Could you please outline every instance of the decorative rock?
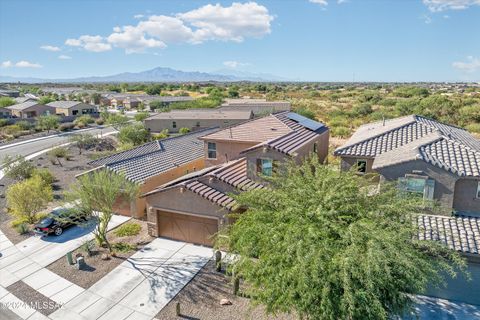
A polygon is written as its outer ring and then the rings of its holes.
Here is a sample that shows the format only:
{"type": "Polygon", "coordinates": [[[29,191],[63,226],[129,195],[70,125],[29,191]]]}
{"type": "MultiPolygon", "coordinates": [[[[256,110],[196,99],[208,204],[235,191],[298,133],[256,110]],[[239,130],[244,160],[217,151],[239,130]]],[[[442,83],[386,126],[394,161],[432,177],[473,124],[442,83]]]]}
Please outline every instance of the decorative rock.
{"type": "Polygon", "coordinates": [[[105,261],[110,259],[109,255],[105,253],[101,255],[101,259],[105,261]]]}
{"type": "Polygon", "coordinates": [[[220,305],[232,305],[232,302],[230,300],[223,298],[225,299],[221,299],[220,301],[220,305]]]}

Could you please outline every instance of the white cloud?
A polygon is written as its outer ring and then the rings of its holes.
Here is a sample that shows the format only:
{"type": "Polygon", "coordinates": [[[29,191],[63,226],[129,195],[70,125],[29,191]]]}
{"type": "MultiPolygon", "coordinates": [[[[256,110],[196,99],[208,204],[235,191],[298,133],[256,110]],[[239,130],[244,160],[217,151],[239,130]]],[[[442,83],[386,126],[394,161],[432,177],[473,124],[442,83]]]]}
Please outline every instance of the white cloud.
{"type": "Polygon", "coordinates": [[[73,58],[67,55],[60,55],[59,54],[58,59],[65,60],[69,60],[73,58]]]}
{"type": "MultiPolygon", "coordinates": [[[[271,23],[274,18],[269,12],[267,8],[254,2],[240,3],[233,2],[231,6],[225,7],[219,4],[214,5],[208,4],[197,9],[171,16],[159,15],[151,15],[145,20],[139,21],[137,25],[117,26],[113,28],[113,33],[103,38],[99,36],[99,40],[94,43],[106,46],[101,51],[110,50],[112,46],[122,48],[128,53],[138,53],[150,48],[163,48],[172,43],[181,43],[198,44],[208,41],[228,41],[241,42],[248,38],[260,38],[271,32],[271,23]]],[[[83,36],[77,39],[67,39],[65,43],[71,46],[80,46],[88,50],[83,36]]]]}
{"type": "Polygon", "coordinates": [[[12,67],[14,65],[11,61],[7,60],[9,61],[5,61],[1,63],[1,67],[6,68],[12,67]]]}
{"type": "Polygon", "coordinates": [[[111,45],[105,41],[103,37],[98,35],[94,36],[88,35],[83,35],[76,39],[66,39],[65,44],[69,46],[81,47],[87,51],[98,52],[102,52],[111,50],[111,45]]]}
{"type": "Polygon", "coordinates": [[[225,61],[224,60],[223,65],[230,68],[234,68],[246,66],[250,65],[249,63],[245,63],[237,61],[225,61]]]}
{"type": "Polygon", "coordinates": [[[480,5],[480,0],[423,0],[423,3],[427,6],[430,11],[435,12],[439,12],[447,10],[462,10],[466,9],[471,6],[478,5],[480,5]]]}
{"type": "MultiPolygon", "coordinates": [[[[328,1],[326,0],[309,0],[309,2],[321,5],[322,6],[326,6],[328,5],[328,1]]],[[[339,2],[340,4],[340,1],[339,2]]]]}
{"type": "Polygon", "coordinates": [[[16,67],[21,68],[40,68],[43,66],[37,63],[34,63],[24,60],[19,61],[15,63],[11,62],[13,61],[8,60],[1,63],[1,67],[4,68],[16,67]]]}
{"type": "Polygon", "coordinates": [[[420,18],[424,20],[425,24],[428,24],[432,23],[433,20],[432,19],[430,16],[425,14],[426,15],[422,15],[420,18]]]}
{"type": "Polygon", "coordinates": [[[144,18],[144,15],[142,14],[136,14],[135,16],[134,14],[134,19],[140,19],[144,18]]]}
{"type": "Polygon", "coordinates": [[[60,48],[56,46],[46,45],[42,45],[40,48],[44,50],[48,51],[57,52],[62,50],[60,48]]]}
{"type": "Polygon", "coordinates": [[[472,56],[468,56],[466,62],[457,61],[452,63],[452,66],[456,69],[467,73],[471,73],[475,72],[480,69],[480,58],[477,58],[472,56]]]}

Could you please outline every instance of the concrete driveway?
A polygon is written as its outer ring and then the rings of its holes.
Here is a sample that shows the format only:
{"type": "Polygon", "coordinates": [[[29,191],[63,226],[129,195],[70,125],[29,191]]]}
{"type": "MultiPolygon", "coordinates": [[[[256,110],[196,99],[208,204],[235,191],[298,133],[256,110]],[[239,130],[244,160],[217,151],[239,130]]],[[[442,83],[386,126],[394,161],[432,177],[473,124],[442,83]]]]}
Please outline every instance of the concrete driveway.
{"type": "Polygon", "coordinates": [[[171,240],[157,238],[143,249],[136,253],[87,290],[80,294],[50,316],[51,319],[99,319],[103,320],[112,319],[120,320],[131,319],[152,319],[198,272],[213,256],[213,249],[171,240]]]}

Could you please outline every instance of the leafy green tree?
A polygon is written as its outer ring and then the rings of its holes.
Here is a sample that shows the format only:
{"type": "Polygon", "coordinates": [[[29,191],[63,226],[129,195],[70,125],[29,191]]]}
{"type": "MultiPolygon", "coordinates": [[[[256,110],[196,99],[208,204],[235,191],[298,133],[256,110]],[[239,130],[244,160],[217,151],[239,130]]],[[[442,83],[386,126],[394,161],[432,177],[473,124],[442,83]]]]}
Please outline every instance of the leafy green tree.
{"type": "Polygon", "coordinates": [[[141,122],[150,116],[148,112],[140,112],[135,114],[134,119],[139,122],[141,122]]]}
{"type": "Polygon", "coordinates": [[[31,162],[27,160],[22,156],[18,155],[14,157],[8,155],[4,157],[2,162],[3,170],[6,176],[10,178],[18,181],[23,180],[30,178],[33,174],[35,170],[35,166],[31,162]]]}
{"type": "Polygon", "coordinates": [[[3,108],[16,104],[16,102],[13,98],[7,97],[0,97],[0,108],[3,108]]]}
{"type": "Polygon", "coordinates": [[[58,127],[59,123],[59,117],[54,115],[42,115],[37,118],[37,127],[41,129],[42,130],[47,130],[47,132],[58,127]]]}
{"type": "Polygon", "coordinates": [[[129,119],[125,116],[120,114],[115,114],[109,114],[108,115],[105,119],[105,123],[113,127],[117,130],[128,124],[129,119]]]}
{"type": "Polygon", "coordinates": [[[35,176],[33,177],[16,183],[10,186],[6,192],[7,204],[10,214],[20,220],[25,220],[29,223],[36,223],[36,215],[47,206],[48,202],[53,201],[53,194],[51,186],[45,183],[40,176],[35,176]]]}
{"type": "Polygon", "coordinates": [[[190,132],[190,129],[186,127],[183,127],[179,129],[179,133],[182,134],[186,134],[190,132]]]}
{"type": "Polygon", "coordinates": [[[146,88],[145,92],[150,95],[158,95],[160,94],[162,90],[162,86],[158,84],[153,84],[146,88]]]}
{"type": "Polygon", "coordinates": [[[96,105],[100,104],[101,96],[99,93],[95,92],[90,95],[90,99],[91,103],[95,104],[96,105]]]}
{"type": "Polygon", "coordinates": [[[55,101],[54,99],[48,96],[45,96],[41,97],[38,101],[39,104],[43,104],[44,105],[49,103],[55,101]]]}
{"type": "Polygon", "coordinates": [[[69,137],[70,142],[76,145],[79,151],[79,155],[81,155],[83,150],[90,146],[91,146],[97,143],[98,139],[93,135],[88,133],[85,133],[81,134],[76,134],[69,137]]]}
{"type": "Polygon", "coordinates": [[[132,144],[135,146],[145,143],[149,140],[150,134],[146,127],[141,123],[137,123],[129,125],[123,127],[119,130],[118,137],[119,141],[123,144],[132,144]]]}
{"type": "Polygon", "coordinates": [[[399,194],[395,186],[385,184],[374,192],[366,179],[362,179],[352,172],[343,173],[321,164],[315,158],[305,161],[301,166],[292,164],[280,169],[280,174],[269,179],[268,187],[262,190],[257,189],[235,196],[238,208],[247,208],[246,212],[236,215],[238,221],[217,237],[217,246],[226,246],[238,258],[233,260],[232,270],[235,275],[244,279],[246,293],[251,295],[253,301],[265,304],[267,312],[291,312],[304,319],[388,319],[409,310],[412,305],[412,295],[423,293],[430,284],[441,285],[446,273],[452,275],[465,268],[465,262],[454,252],[435,241],[420,241],[416,235],[418,231],[412,222],[422,204],[416,199],[399,194]]]}
{"type": "Polygon", "coordinates": [[[92,231],[98,244],[102,246],[106,246],[112,252],[112,248],[107,237],[108,225],[114,213],[114,206],[124,202],[129,203],[135,199],[138,194],[139,190],[137,185],[127,180],[123,175],[114,173],[107,170],[98,170],[91,173],[83,175],[76,181],[71,190],[66,196],[66,199],[76,204],[75,211],[90,218],[89,221],[95,222],[95,227],[92,231]]]}

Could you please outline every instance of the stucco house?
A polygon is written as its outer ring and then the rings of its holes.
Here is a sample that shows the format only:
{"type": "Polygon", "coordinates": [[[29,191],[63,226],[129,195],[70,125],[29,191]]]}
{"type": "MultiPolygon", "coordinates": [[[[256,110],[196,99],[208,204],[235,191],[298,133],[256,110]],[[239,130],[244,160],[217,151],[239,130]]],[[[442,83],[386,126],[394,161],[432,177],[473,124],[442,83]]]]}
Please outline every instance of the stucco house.
{"type": "Polygon", "coordinates": [[[55,101],[47,104],[47,105],[55,108],[56,114],[66,116],[80,116],[80,115],[96,113],[98,109],[93,105],[77,101],[55,101]]]}
{"type": "Polygon", "coordinates": [[[0,118],[10,118],[12,114],[11,110],[3,107],[1,108],[0,109],[0,118]]]}
{"type": "Polygon", "coordinates": [[[32,118],[37,117],[43,115],[51,115],[56,113],[56,108],[46,105],[40,104],[35,101],[28,101],[25,102],[6,107],[6,109],[10,109],[12,116],[20,118],[32,118]]]}
{"type": "Polygon", "coordinates": [[[325,125],[290,112],[283,112],[233,126],[201,137],[205,144],[206,168],[168,183],[145,194],[149,229],[150,234],[210,246],[212,242],[211,236],[223,226],[232,222],[228,217],[229,212],[238,210],[230,194],[263,187],[263,177],[271,175],[280,163],[290,160],[301,162],[307,155],[316,154],[321,162],[325,161],[328,151],[329,130],[325,125]]]}
{"type": "Polygon", "coordinates": [[[347,142],[333,153],[341,158],[341,170],[348,170],[353,167],[361,173],[378,172],[382,179],[389,181],[398,181],[400,187],[409,192],[416,193],[428,200],[435,200],[444,207],[459,213],[480,216],[480,141],[474,137],[464,129],[443,123],[417,115],[412,115],[404,117],[362,125],[347,142]]]}
{"type": "Polygon", "coordinates": [[[185,110],[173,110],[169,112],[163,112],[152,116],[144,120],[145,126],[152,132],[160,132],[166,128],[171,133],[177,133],[182,128],[187,128],[193,131],[210,127],[218,127],[222,128],[228,126],[241,122],[246,121],[253,118],[253,113],[250,111],[221,111],[214,109],[189,109],[185,110]]]}
{"type": "MultiPolygon", "coordinates": [[[[219,130],[215,128],[210,128],[179,136],[149,142],[138,147],[90,162],[89,165],[96,167],[77,176],[77,177],[91,172],[97,170],[110,170],[117,173],[123,173],[127,179],[140,185],[140,194],[148,192],[159,186],[184,175],[204,168],[205,164],[203,149],[203,142],[197,139],[203,135],[219,130]]],[[[130,204],[120,200],[114,211],[120,214],[137,218],[141,218],[145,216],[145,199],[139,197],[130,204]]]]}

